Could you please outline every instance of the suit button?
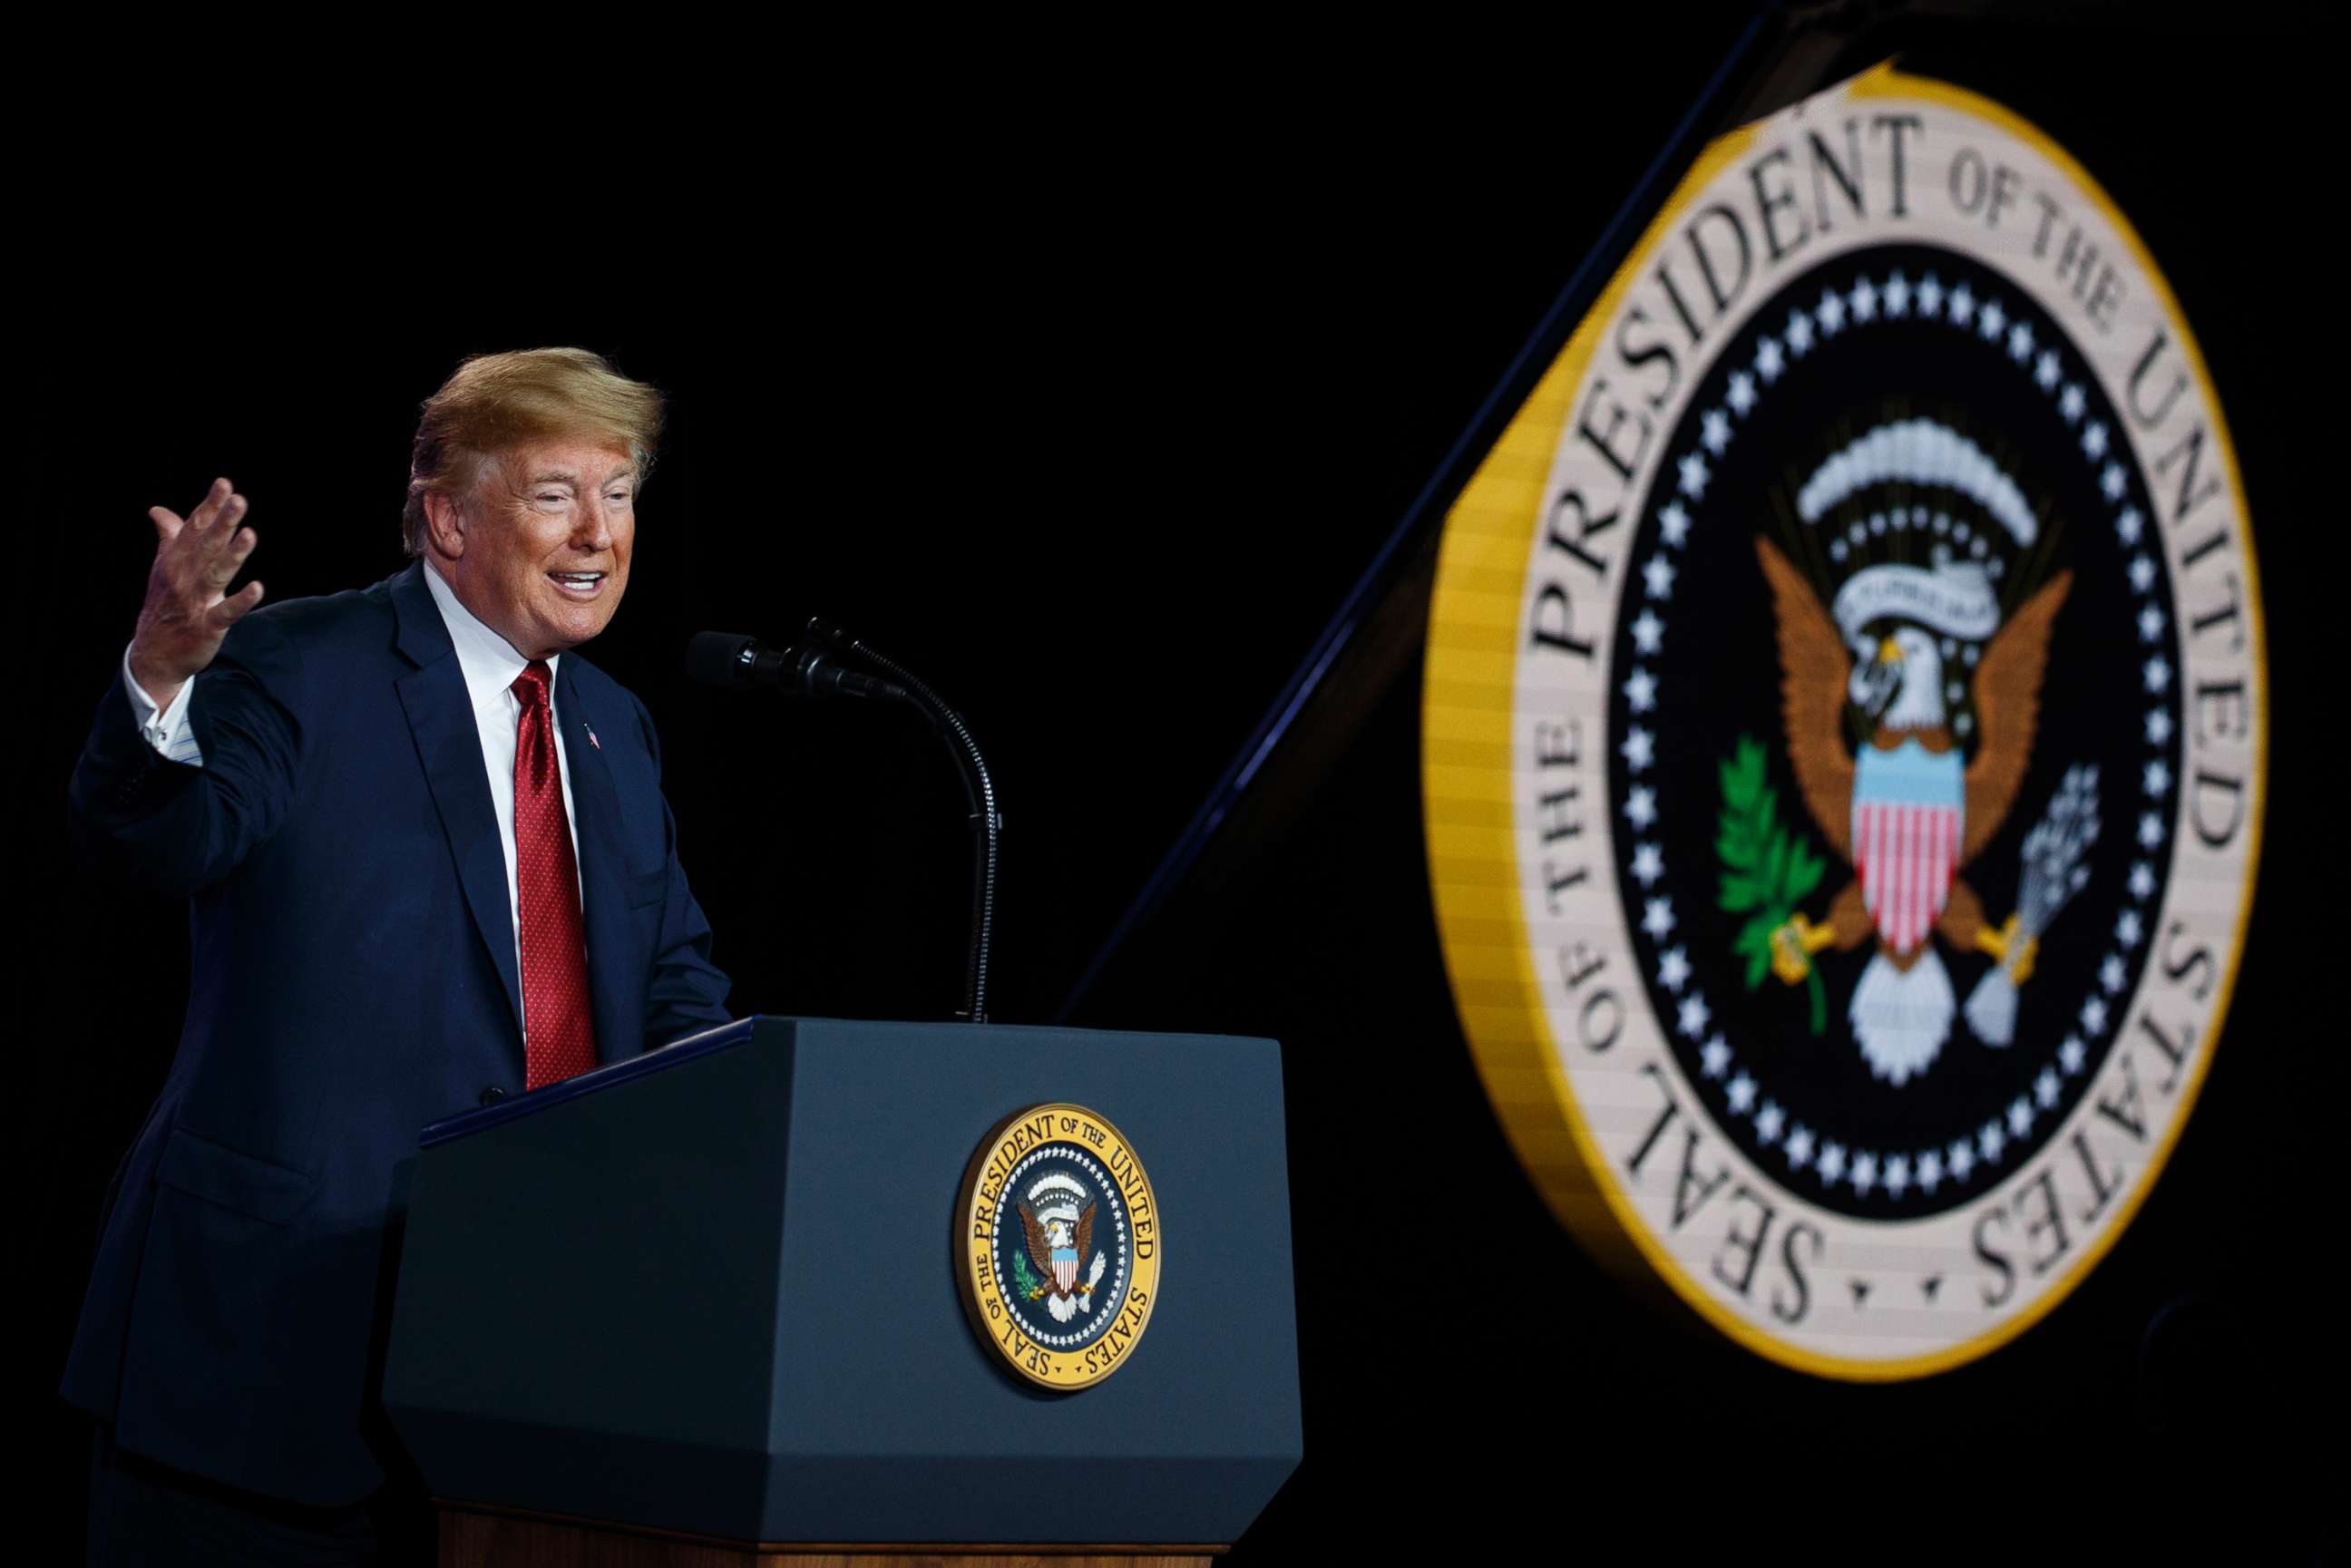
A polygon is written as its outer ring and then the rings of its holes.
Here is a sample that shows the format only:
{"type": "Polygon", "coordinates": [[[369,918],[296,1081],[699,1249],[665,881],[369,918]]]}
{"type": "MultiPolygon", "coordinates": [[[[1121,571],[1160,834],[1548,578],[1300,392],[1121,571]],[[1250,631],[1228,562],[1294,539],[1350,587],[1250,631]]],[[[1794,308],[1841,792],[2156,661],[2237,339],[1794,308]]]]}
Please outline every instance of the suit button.
{"type": "Polygon", "coordinates": [[[478,1097],[478,1103],[484,1107],[487,1107],[506,1098],[506,1092],[503,1089],[494,1086],[483,1088],[478,1097]]]}

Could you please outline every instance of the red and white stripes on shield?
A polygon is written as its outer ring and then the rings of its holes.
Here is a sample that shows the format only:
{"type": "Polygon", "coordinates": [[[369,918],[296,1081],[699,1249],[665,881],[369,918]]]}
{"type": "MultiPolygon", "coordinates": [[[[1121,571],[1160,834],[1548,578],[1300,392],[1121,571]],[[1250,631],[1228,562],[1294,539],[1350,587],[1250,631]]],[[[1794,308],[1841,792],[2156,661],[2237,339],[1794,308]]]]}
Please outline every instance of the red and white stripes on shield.
{"type": "Polygon", "coordinates": [[[563,799],[551,714],[550,673],[546,663],[534,660],[510,687],[520,702],[514,779],[516,855],[520,967],[526,1046],[526,1090],[534,1090],[586,1071],[597,1063],[587,977],[580,883],[563,799]]]}
{"type": "Polygon", "coordinates": [[[1866,800],[1855,802],[1853,839],[1856,868],[1861,875],[1865,904],[1887,947],[1897,956],[1906,955],[1924,942],[1942,911],[1956,872],[1961,817],[1959,810],[1945,806],[1866,800]]]}

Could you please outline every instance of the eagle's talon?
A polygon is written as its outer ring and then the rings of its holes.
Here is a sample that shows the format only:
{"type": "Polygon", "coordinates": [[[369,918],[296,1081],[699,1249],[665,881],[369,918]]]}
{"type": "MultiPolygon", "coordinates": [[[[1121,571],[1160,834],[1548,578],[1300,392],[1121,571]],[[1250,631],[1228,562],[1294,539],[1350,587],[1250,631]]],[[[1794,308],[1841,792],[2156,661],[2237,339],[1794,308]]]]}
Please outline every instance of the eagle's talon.
{"type": "Polygon", "coordinates": [[[2031,977],[2037,956],[2038,939],[2020,932],[2020,915],[2012,914],[1996,932],[1988,925],[1978,929],[1974,946],[1990,956],[2008,972],[2011,983],[2020,986],[2031,977]]]}
{"type": "Polygon", "coordinates": [[[1802,982],[1813,968],[1811,956],[1832,943],[1834,935],[1831,926],[1814,925],[1802,913],[1796,913],[1771,934],[1771,970],[1785,983],[1792,986],[1802,982]]]}

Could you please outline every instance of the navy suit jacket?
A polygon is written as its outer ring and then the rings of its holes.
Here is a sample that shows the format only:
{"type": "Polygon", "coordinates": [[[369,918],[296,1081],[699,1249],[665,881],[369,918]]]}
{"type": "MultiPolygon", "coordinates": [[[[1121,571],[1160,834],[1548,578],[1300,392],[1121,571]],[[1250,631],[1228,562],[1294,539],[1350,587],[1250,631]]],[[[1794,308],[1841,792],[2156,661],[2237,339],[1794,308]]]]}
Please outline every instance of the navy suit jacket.
{"type": "MultiPolygon", "coordinates": [[[[418,564],[371,588],[259,609],[234,628],[190,696],[201,768],[169,762],[142,738],[119,675],[110,682],[69,787],[74,827],[123,873],[190,904],[193,966],[185,1022],[165,1087],[110,1187],[89,1291],[61,1391],[114,1427],[120,1448],[229,1484],[317,1505],[348,1504],[379,1488],[396,1450],[375,1406],[407,1178],[423,1123],[524,1088],[519,995],[507,873],[475,724],[458,661],[418,564]]],[[[709,962],[710,930],[680,868],[652,719],[634,696],[573,652],[560,658],[554,695],[571,774],[597,1054],[611,1062],[726,1020],[726,977],[709,962]]]]}

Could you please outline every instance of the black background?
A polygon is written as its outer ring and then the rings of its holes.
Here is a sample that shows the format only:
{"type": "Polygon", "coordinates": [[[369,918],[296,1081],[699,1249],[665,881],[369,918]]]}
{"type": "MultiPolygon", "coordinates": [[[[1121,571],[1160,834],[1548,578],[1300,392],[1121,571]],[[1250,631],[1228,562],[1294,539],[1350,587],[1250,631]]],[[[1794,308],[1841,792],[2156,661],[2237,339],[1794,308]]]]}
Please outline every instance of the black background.
{"type": "MultiPolygon", "coordinates": [[[[278,599],[371,582],[400,567],[397,519],[415,407],[465,353],[560,341],[592,347],[674,393],[674,432],[643,499],[630,601],[589,655],[643,696],[661,727],[684,854],[744,1012],[941,1017],[954,1005],[965,898],[960,798],[926,732],[887,713],[743,708],[684,685],[678,650],[704,625],[780,634],[820,610],[893,652],[962,706],[991,756],[1008,816],[995,1016],[1046,1019],[1381,540],[1395,526],[1743,26],[1736,6],[1649,10],[1552,37],[1410,38],[1394,64],[1358,70],[1329,39],[1273,55],[1261,38],[1113,49],[1082,70],[1022,54],[907,68],[865,56],[821,97],[829,53],[795,64],[790,104],[734,94],[726,123],[669,107],[614,120],[571,67],[551,110],[495,77],[391,97],[378,138],[314,130],[319,109],[205,116],[200,82],[161,109],[101,96],[41,145],[26,192],[39,275],[8,326],[32,416],[21,667],[20,1145],[28,1173],[19,1427],[34,1492],[70,1527],[87,1454],[81,1422],[54,1397],[105,1179],[163,1077],[185,992],[184,913],[89,882],[63,853],[64,779],[137,612],[156,502],[184,510],[220,473],[251,497],[258,574],[278,599]],[[102,138],[112,110],[142,118],[121,148],[102,138]]],[[[2342,284],[2317,237],[2339,188],[2340,138],[2314,36],[2298,12],[2095,8],[1945,26],[1914,59],[2005,99],[2077,153],[2141,230],[2198,331],[2234,433],[2260,549],[2273,685],[2270,807],[2257,914],[2226,1036],[2189,1130],[2131,1232],[2052,1318],[1984,1363],[1914,1385],[1851,1388],[1779,1371],[1620,1291],[1559,1233],[1507,1154],[1451,1024],[1417,842],[1416,679],[1382,705],[1282,844],[1146,926],[1076,1014],[1081,1023],[1241,1029],[1286,1040],[1308,1459],[1235,1558],[1280,1562],[1318,1542],[1379,1551],[1515,1541],[1853,1556],[2178,1545],[2191,1530],[2308,1552],[2342,1418],[2326,1115],[2338,1006],[2317,963],[2337,831],[2317,810],[2340,659],[2328,634],[2342,284]],[[1440,1340],[1413,1327],[1431,1301],[1483,1328],[1440,1340]]]]}

